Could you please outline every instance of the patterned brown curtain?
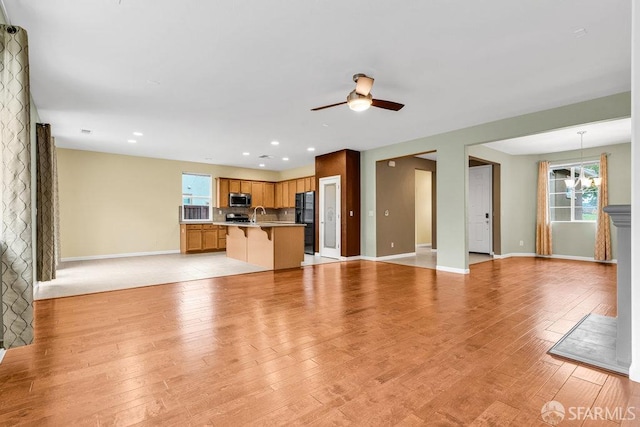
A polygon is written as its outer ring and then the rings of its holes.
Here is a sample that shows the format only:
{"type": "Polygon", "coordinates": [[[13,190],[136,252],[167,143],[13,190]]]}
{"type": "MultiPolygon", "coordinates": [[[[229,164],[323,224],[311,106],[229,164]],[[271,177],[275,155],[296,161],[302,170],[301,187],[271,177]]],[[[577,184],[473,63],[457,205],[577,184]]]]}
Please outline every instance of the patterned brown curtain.
{"type": "Polygon", "coordinates": [[[612,259],[611,235],[610,228],[610,222],[609,215],[603,211],[603,208],[608,205],[608,176],[607,156],[604,152],[600,157],[600,176],[602,180],[599,190],[598,205],[598,211],[594,259],[602,261],[607,261],[612,259]]]}
{"type": "Polygon", "coordinates": [[[31,140],[29,74],[27,37],[25,29],[6,25],[0,25],[0,118],[2,178],[1,195],[2,199],[0,249],[2,294],[2,332],[3,348],[9,348],[29,344],[33,342],[33,277],[31,187],[31,140]]]}
{"type": "Polygon", "coordinates": [[[56,278],[57,254],[57,219],[58,213],[56,209],[57,203],[57,181],[55,147],[54,141],[51,135],[51,129],[49,124],[37,124],[37,178],[36,201],[37,210],[36,217],[36,279],[42,282],[49,281],[56,278]]]}
{"type": "Polygon", "coordinates": [[[536,230],[536,254],[541,255],[552,255],[552,240],[549,207],[549,193],[548,189],[549,181],[549,161],[540,161],[539,164],[538,178],[537,201],[536,230]]]}

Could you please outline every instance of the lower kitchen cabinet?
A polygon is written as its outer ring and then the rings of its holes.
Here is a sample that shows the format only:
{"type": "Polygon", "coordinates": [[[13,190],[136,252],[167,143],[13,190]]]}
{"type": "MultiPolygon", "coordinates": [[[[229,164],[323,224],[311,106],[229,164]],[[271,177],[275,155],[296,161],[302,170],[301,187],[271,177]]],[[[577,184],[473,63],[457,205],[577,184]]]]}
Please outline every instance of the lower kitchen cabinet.
{"type": "Polygon", "coordinates": [[[194,253],[218,251],[226,249],[226,227],[212,224],[180,224],[180,249],[181,253],[194,253]]]}

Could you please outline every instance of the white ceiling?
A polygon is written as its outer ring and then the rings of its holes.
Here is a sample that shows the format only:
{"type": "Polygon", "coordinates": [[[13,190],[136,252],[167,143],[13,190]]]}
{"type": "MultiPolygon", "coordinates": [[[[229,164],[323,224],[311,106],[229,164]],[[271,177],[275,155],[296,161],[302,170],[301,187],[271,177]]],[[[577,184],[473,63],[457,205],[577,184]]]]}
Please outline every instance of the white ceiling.
{"type": "Polygon", "coordinates": [[[630,90],[630,0],[552,0],[518,1],[407,0],[400,3],[380,0],[267,1],[253,0],[223,2],[151,0],[4,0],[11,23],[28,29],[30,43],[32,93],[42,121],[50,123],[60,147],[257,168],[260,154],[272,154],[265,168],[278,171],[312,163],[315,155],[346,148],[363,150],[513,116],[630,90]],[[358,114],[343,106],[311,113],[310,108],[343,101],[354,85],[350,77],[359,71],[374,77],[373,97],[406,104],[399,113],[374,108],[358,114]],[[145,133],[136,144],[127,143],[135,130],[145,133]],[[281,142],[276,148],[269,144],[273,139],[281,142]],[[90,135],[81,134],[80,129],[91,129],[90,135]]]}
{"type": "Polygon", "coordinates": [[[631,142],[631,118],[624,119],[607,121],[566,128],[539,134],[505,140],[484,144],[493,149],[513,155],[541,154],[581,149],[581,138],[577,131],[585,131],[583,138],[583,147],[587,148],[631,142]]]}

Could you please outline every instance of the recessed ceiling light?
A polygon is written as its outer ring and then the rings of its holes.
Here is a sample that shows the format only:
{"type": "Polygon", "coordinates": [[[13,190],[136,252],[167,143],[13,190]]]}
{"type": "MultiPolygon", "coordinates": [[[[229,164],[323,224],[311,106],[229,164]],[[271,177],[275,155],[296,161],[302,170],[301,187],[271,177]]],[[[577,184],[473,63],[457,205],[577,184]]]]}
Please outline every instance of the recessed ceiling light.
{"type": "Polygon", "coordinates": [[[277,146],[278,144],[279,146],[279,141],[274,141],[276,140],[272,141],[271,140],[271,145],[277,146]]]}
{"type": "Polygon", "coordinates": [[[316,150],[315,149],[314,147],[311,147],[307,148],[307,152],[308,151],[312,152],[316,150]]]}
{"type": "Polygon", "coordinates": [[[260,163],[259,166],[260,167],[265,167],[265,164],[264,163],[260,163]]]}
{"type": "Polygon", "coordinates": [[[132,143],[132,144],[137,142],[137,141],[133,139],[131,139],[127,140],[128,143],[132,143]]]}
{"type": "Polygon", "coordinates": [[[148,79],[146,82],[149,84],[158,85],[160,85],[160,82],[155,80],[148,79]]]}
{"type": "Polygon", "coordinates": [[[133,132],[133,135],[138,136],[143,136],[143,133],[141,132],[135,131],[137,132],[133,132]]]}
{"type": "Polygon", "coordinates": [[[283,161],[287,161],[290,159],[287,157],[283,157],[282,159],[283,161]]]}
{"type": "Polygon", "coordinates": [[[323,123],[325,124],[322,124],[323,127],[329,127],[329,124],[323,123]]]}
{"type": "Polygon", "coordinates": [[[80,129],[81,133],[86,134],[91,134],[92,131],[88,129],[81,129],[81,131],[80,129]]]}
{"type": "Polygon", "coordinates": [[[242,155],[244,156],[248,156],[251,154],[248,152],[243,152],[242,155]]]}

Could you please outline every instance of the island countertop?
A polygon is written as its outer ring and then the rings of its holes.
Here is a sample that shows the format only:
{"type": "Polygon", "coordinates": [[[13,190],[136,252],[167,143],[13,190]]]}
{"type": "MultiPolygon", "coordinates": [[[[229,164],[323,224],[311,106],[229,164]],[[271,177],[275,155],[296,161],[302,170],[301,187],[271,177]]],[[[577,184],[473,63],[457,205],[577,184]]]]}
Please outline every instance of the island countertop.
{"type": "Polygon", "coordinates": [[[302,224],[291,222],[277,222],[279,221],[268,222],[270,221],[252,223],[254,222],[242,222],[220,221],[215,221],[211,223],[214,225],[226,226],[249,227],[259,227],[263,228],[272,227],[303,227],[307,224],[302,224]]]}

